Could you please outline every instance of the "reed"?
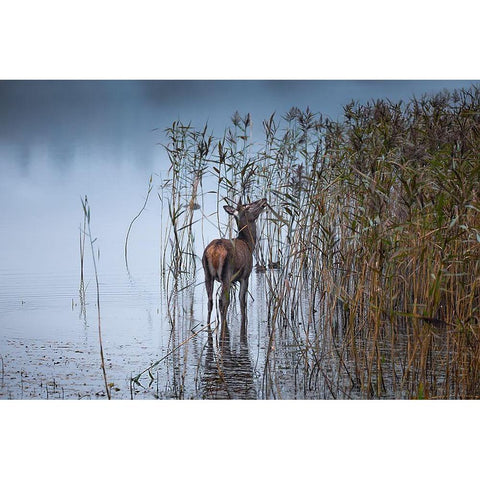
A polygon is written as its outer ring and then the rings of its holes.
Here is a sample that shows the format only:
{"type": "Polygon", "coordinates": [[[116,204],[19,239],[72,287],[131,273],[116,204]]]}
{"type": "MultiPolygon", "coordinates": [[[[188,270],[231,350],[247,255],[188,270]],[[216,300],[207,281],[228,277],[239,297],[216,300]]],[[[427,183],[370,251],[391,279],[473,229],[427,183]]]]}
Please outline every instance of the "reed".
{"type": "MultiPolygon", "coordinates": [[[[95,254],[94,249],[94,243],[97,239],[92,237],[90,223],[90,205],[89,207],[87,196],[85,196],[85,199],[81,199],[84,216],[86,223],[87,230],[85,230],[87,236],[88,236],[90,244],[95,277],[96,289],[97,320],[99,345],[101,365],[105,388],[106,393],[109,400],[111,399],[110,385],[107,380],[104,357],[101,324],[100,301],[100,295],[98,274],[95,254]]],[[[48,389],[47,391],[47,398],[48,396],[48,389]]]]}
{"type": "Polygon", "coordinates": [[[129,270],[128,263],[128,243],[130,232],[134,223],[141,215],[145,209],[147,205],[151,191],[153,190],[152,175],[151,174],[149,181],[148,188],[144,203],[137,215],[133,218],[127,230],[124,247],[124,254],[125,264],[127,271],[129,270]]]}
{"type": "Polygon", "coordinates": [[[221,138],[207,133],[207,126],[200,129],[176,121],[166,132],[170,168],[162,186],[169,199],[164,199],[169,224],[164,233],[162,267],[165,288],[171,292],[168,309],[173,329],[177,319],[184,315],[177,294],[196,283],[198,229],[216,215],[216,226],[222,239],[232,234],[232,225],[220,222],[219,207],[226,200],[248,202],[255,198],[266,198],[269,204],[268,217],[258,223],[257,267],[265,293],[269,344],[263,369],[262,396],[280,398],[281,384],[276,361],[283,345],[295,345],[294,380],[302,397],[357,398],[475,398],[480,396],[479,318],[480,278],[480,89],[474,85],[469,89],[438,94],[396,103],[385,99],[345,105],[343,117],[336,122],[310,110],[293,108],[279,119],[274,114],[264,121],[260,132],[254,130],[251,116],[235,113],[221,138]],[[214,197],[216,210],[205,213],[204,197],[214,197]]]}

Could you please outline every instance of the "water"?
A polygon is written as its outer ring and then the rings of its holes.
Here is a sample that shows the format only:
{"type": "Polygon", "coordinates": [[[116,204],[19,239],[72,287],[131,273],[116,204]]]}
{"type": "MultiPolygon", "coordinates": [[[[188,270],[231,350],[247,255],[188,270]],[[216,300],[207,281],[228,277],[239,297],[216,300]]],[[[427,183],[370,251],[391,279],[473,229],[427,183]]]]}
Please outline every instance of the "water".
{"type": "MultiPolygon", "coordinates": [[[[145,273],[140,280],[134,280],[125,273],[102,274],[100,287],[103,340],[107,376],[113,398],[168,398],[237,399],[276,398],[364,398],[364,394],[353,386],[333,353],[332,342],[315,351],[323,358],[317,363],[305,360],[305,346],[289,331],[280,331],[273,335],[265,314],[265,299],[258,295],[249,305],[249,321],[247,329],[242,329],[239,311],[232,307],[229,323],[222,329],[212,323],[212,328],[205,327],[206,312],[202,285],[185,291],[175,303],[175,326],[167,314],[166,298],[162,295],[158,275],[145,273]],[[144,373],[137,384],[130,379],[154,364],[151,374],[144,373]]],[[[62,398],[105,398],[105,391],[100,364],[96,309],[92,283],[87,290],[87,305],[84,313],[78,301],[78,275],[52,275],[2,275],[2,336],[1,340],[2,370],[0,394],[2,398],[62,398]]],[[[253,274],[253,293],[262,291],[260,274],[253,274]]],[[[387,374],[385,380],[389,385],[387,397],[394,398],[391,387],[392,377],[387,374]]],[[[406,332],[395,347],[401,349],[408,343],[406,332]]]]}
{"type": "MultiPolygon", "coordinates": [[[[196,276],[182,278],[184,288],[172,296],[172,282],[165,284],[160,273],[163,223],[157,185],[144,212],[132,226],[128,248],[129,271],[124,264],[124,242],[128,226],[143,204],[151,171],[145,167],[100,163],[89,163],[62,171],[46,166],[26,173],[5,169],[1,181],[0,320],[0,399],[88,399],[107,398],[100,360],[95,280],[90,247],[85,249],[85,302],[80,293],[80,229],[83,214],[80,198],[87,193],[91,211],[91,225],[99,276],[101,324],[107,380],[113,399],[252,399],[395,398],[430,397],[453,398],[478,395],[477,381],[468,371],[470,346],[464,352],[454,328],[417,321],[386,323],[378,330],[359,321],[353,340],[340,304],[329,323],[323,295],[313,300],[307,283],[297,290],[295,315],[272,322],[269,276],[275,279],[276,272],[251,273],[247,326],[241,324],[239,306],[232,302],[227,326],[220,328],[218,320],[206,327],[206,297],[199,260],[196,276]]],[[[219,233],[207,223],[198,223],[195,248],[198,254],[219,233]]],[[[207,214],[214,213],[214,205],[206,205],[207,214]]]]}
{"type": "MultiPolygon", "coordinates": [[[[232,308],[231,322],[224,328],[206,328],[203,285],[187,290],[177,301],[174,328],[167,312],[167,300],[161,292],[159,274],[143,272],[138,280],[121,271],[107,273],[100,270],[100,302],[103,339],[107,376],[113,398],[262,398],[262,370],[267,340],[262,332],[266,328],[265,321],[257,319],[255,305],[251,301],[250,308],[252,313],[248,331],[241,331],[239,313],[232,308]],[[164,356],[168,356],[153,371],[152,376],[144,373],[138,386],[130,379],[164,356]]],[[[87,288],[87,301],[84,311],[78,297],[79,279],[76,265],[72,263],[72,273],[63,274],[52,272],[14,274],[10,272],[2,274],[2,292],[1,311],[2,333],[0,346],[2,365],[0,394],[2,398],[26,399],[31,398],[51,399],[88,398],[104,398],[105,392],[100,362],[94,286],[91,278],[87,288]]]]}
{"type": "Polygon", "coordinates": [[[85,303],[80,300],[80,228],[83,214],[80,199],[86,192],[91,208],[91,224],[100,283],[100,308],[107,379],[113,398],[256,398],[262,395],[259,383],[263,345],[261,326],[266,320],[256,320],[255,307],[263,302],[251,303],[252,318],[247,332],[240,333],[239,315],[233,307],[231,325],[221,332],[214,323],[210,330],[205,328],[205,298],[202,273],[198,274],[196,284],[179,295],[173,304],[160,279],[160,201],[153,196],[139,220],[133,225],[128,246],[129,272],[124,264],[124,242],[127,228],[143,203],[150,172],[146,169],[114,165],[87,164],[84,172],[75,167],[63,174],[46,166],[26,175],[6,168],[2,181],[2,201],[0,283],[0,399],[51,399],[106,398],[100,360],[95,280],[89,244],[85,251],[85,303]],[[165,356],[152,372],[153,380],[147,371],[135,384],[131,379],[165,356]],[[174,318],[169,312],[174,307],[174,318]]]}

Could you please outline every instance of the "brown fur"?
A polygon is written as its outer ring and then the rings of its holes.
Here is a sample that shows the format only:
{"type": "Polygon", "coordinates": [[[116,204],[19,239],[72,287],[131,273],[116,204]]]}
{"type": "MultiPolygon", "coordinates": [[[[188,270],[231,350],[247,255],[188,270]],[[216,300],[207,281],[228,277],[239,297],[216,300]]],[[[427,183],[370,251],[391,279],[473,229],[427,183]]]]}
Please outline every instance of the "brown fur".
{"type": "Polygon", "coordinates": [[[244,241],[236,239],[232,240],[218,239],[211,242],[205,249],[204,257],[211,276],[217,281],[222,282],[225,276],[224,267],[227,262],[231,259],[231,268],[232,282],[239,281],[242,274],[250,275],[252,268],[252,256],[248,246],[244,241]]]}
{"type": "Polygon", "coordinates": [[[224,265],[229,252],[227,247],[224,244],[222,240],[214,240],[206,247],[205,252],[205,257],[207,261],[208,268],[211,275],[215,280],[221,281],[221,276],[224,265]]]}
{"type": "Polygon", "coordinates": [[[222,320],[226,320],[226,313],[230,299],[230,285],[235,282],[240,282],[240,301],[242,320],[246,320],[246,295],[248,287],[248,281],[253,265],[253,260],[252,256],[256,241],[256,232],[255,221],[268,203],[263,199],[244,206],[239,203],[236,210],[231,207],[224,207],[227,212],[235,217],[239,231],[238,237],[232,240],[222,239],[213,240],[206,248],[203,255],[202,262],[205,273],[205,282],[208,298],[208,322],[209,324],[213,305],[213,286],[215,280],[222,284],[222,291],[220,299],[220,307],[222,320]]]}

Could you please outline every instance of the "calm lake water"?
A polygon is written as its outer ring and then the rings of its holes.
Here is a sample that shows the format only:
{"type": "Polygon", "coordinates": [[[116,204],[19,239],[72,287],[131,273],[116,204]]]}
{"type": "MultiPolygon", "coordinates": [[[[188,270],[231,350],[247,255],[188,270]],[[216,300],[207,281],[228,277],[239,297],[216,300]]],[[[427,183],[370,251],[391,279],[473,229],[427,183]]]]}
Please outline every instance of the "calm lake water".
{"type": "MultiPolygon", "coordinates": [[[[428,384],[431,394],[449,398],[463,395],[449,380],[445,373],[449,359],[448,328],[432,325],[386,324],[378,334],[377,343],[371,346],[371,330],[360,332],[357,340],[365,360],[352,356],[339,304],[338,323],[322,325],[322,298],[317,299],[312,312],[293,319],[289,328],[283,328],[269,320],[269,289],[265,273],[252,273],[248,308],[249,320],[246,328],[242,328],[239,309],[233,301],[227,326],[222,329],[215,321],[209,329],[206,325],[206,295],[199,261],[196,277],[174,297],[165,286],[160,274],[162,224],[161,206],[156,189],[140,218],[133,225],[129,241],[129,272],[124,263],[124,242],[128,226],[143,204],[150,174],[147,168],[92,163],[60,170],[46,166],[33,170],[5,169],[1,181],[2,220],[0,225],[2,242],[0,268],[0,399],[89,399],[106,398],[100,361],[95,281],[90,248],[85,251],[85,303],[80,298],[80,228],[83,213],[80,198],[87,193],[91,210],[91,225],[100,283],[100,306],[107,379],[113,399],[211,399],[409,398],[423,394],[423,385],[428,384]],[[371,389],[367,391],[358,384],[358,364],[372,369],[371,389]],[[414,344],[420,337],[422,346],[418,351],[414,344]]],[[[206,225],[196,241],[196,250],[199,255],[205,244],[219,234],[206,225]]],[[[299,290],[300,311],[306,312],[311,304],[308,289],[299,290]]]]}
{"type": "MultiPolygon", "coordinates": [[[[107,378],[113,398],[295,398],[289,386],[273,394],[263,389],[265,356],[269,343],[264,293],[259,295],[257,276],[252,274],[249,324],[246,332],[241,330],[239,312],[233,306],[228,327],[220,331],[214,322],[211,329],[205,328],[206,308],[203,274],[199,269],[195,284],[178,295],[173,304],[161,282],[160,271],[161,202],[153,196],[142,215],[132,228],[129,241],[129,272],[124,264],[124,241],[128,226],[143,204],[150,172],[123,166],[90,164],[82,168],[59,171],[46,166],[26,173],[15,168],[7,169],[1,180],[2,220],[0,225],[2,242],[0,268],[0,399],[58,399],[105,398],[105,388],[100,364],[95,281],[90,248],[85,251],[85,303],[80,299],[80,229],[83,213],[80,199],[86,192],[91,208],[91,225],[100,283],[100,307],[107,378]],[[150,373],[145,372],[136,384],[131,379],[163,358],[150,373]]],[[[207,232],[206,237],[214,238],[215,232],[207,232]]]]}

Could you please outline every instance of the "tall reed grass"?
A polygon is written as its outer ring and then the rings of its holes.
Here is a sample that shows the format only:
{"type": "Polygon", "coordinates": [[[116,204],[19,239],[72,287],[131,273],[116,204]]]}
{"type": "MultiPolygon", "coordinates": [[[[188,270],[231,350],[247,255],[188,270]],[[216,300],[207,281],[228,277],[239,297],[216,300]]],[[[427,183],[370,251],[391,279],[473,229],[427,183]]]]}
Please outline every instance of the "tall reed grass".
{"type": "MultiPolygon", "coordinates": [[[[471,398],[480,396],[479,317],[480,271],[480,88],[473,86],[467,90],[447,92],[396,103],[385,99],[345,105],[343,117],[336,122],[308,109],[293,108],[280,118],[274,115],[263,121],[261,131],[255,131],[250,115],[233,114],[232,123],[219,139],[208,133],[208,126],[198,129],[176,121],[167,131],[166,150],[170,160],[170,171],[162,186],[168,217],[162,241],[164,286],[176,292],[196,282],[197,264],[195,222],[211,222],[212,215],[204,212],[204,197],[213,195],[217,204],[266,197],[271,208],[268,218],[260,222],[257,269],[264,277],[271,345],[284,336],[296,343],[303,376],[296,379],[306,393],[321,384],[325,396],[348,398],[352,396],[370,397],[471,398]],[[440,379],[432,367],[433,363],[444,372],[440,379]],[[400,338],[405,346],[400,355],[397,345],[400,338]],[[194,209],[200,209],[200,218],[194,219],[194,209]]],[[[264,371],[266,397],[274,394],[274,350],[269,348],[264,371]]],[[[221,236],[228,236],[231,225],[223,226],[217,216],[216,225],[221,236]]],[[[179,313],[172,293],[170,310],[173,324],[179,313]]]]}
{"type": "MultiPolygon", "coordinates": [[[[90,245],[95,278],[96,290],[97,323],[98,329],[99,350],[100,356],[100,361],[104,382],[106,394],[109,400],[111,399],[111,392],[110,390],[111,384],[108,383],[105,364],[102,335],[101,320],[100,297],[100,292],[97,265],[94,249],[94,244],[97,239],[92,237],[90,221],[91,219],[91,212],[87,197],[86,195],[85,198],[81,199],[84,218],[84,224],[85,228],[84,233],[83,242],[81,242],[81,259],[82,257],[81,280],[83,286],[83,257],[85,236],[88,236],[90,245]]],[[[81,290],[79,295],[85,295],[85,292],[81,290]]],[[[85,296],[83,299],[85,306],[85,296]]],[[[48,390],[47,392],[47,399],[48,397],[48,390]]]]}

